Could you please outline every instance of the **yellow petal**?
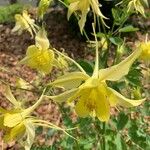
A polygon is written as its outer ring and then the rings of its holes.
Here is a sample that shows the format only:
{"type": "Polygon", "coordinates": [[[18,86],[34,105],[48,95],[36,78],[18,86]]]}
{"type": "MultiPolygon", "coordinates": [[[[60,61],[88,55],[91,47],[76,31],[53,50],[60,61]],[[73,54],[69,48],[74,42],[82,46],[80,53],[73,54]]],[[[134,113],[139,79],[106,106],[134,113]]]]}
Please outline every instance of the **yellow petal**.
{"type": "Polygon", "coordinates": [[[7,142],[14,140],[17,140],[21,135],[22,137],[25,132],[25,127],[22,121],[21,123],[16,126],[9,131],[4,137],[4,140],[7,142]]]}
{"type": "Polygon", "coordinates": [[[71,89],[71,90],[64,92],[61,94],[54,96],[49,96],[45,95],[45,97],[49,98],[55,101],[56,102],[60,103],[64,102],[68,100],[68,98],[72,97],[77,91],[79,89],[71,89]]]}
{"type": "Polygon", "coordinates": [[[43,49],[47,50],[48,49],[50,45],[49,41],[47,37],[47,34],[43,26],[36,35],[35,40],[36,44],[35,45],[41,49],[43,49]]]}
{"type": "Polygon", "coordinates": [[[7,111],[4,115],[4,126],[11,127],[13,127],[17,125],[23,121],[27,116],[27,115],[31,113],[31,107],[33,106],[29,107],[29,108],[24,110],[16,109],[11,110],[7,111]]]}
{"type": "Polygon", "coordinates": [[[38,50],[38,48],[34,45],[32,45],[28,47],[26,54],[27,56],[31,56],[35,54],[38,50]]]}
{"type": "Polygon", "coordinates": [[[52,0],[40,0],[38,7],[38,15],[40,19],[43,19],[43,17],[47,10],[50,4],[51,1],[52,3],[52,0]]]}
{"type": "Polygon", "coordinates": [[[86,80],[86,82],[82,84],[79,88],[80,89],[87,89],[96,87],[100,84],[99,79],[92,77],[90,77],[90,78],[86,80]]]}
{"type": "Polygon", "coordinates": [[[74,2],[70,4],[68,8],[68,9],[67,17],[68,21],[73,12],[76,12],[74,11],[78,10],[78,5],[79,1],[75,2],[74,2]]]}
{"type": "Polygon", "coordinates": [[[99,0],[91,0],[90,3],[94,13],[97,15],[98,15],[103,18],[108,19],[101,13],[100,9],[100,6],[98,5],[100,5],[98,1],[99,0]]]}
{"type": "Polygon", "coordinates": [[[140,55],[142,50],[140,49],[139,49],[135,51],[129,56],[124,60],[118,64],[108,68],[104,69],[100,69],[99,72],[99,80],[101,81],[105,80],[116,81],[120,79],[124,76],[128,74],[130,68],[133,63],[140,55]]]}
{"type": "MultiPolygon", "coordinates": [[[[126,108],[131,107],[138,106],[139,105],[147,99],[145,99],[135,100],[126,98],[122,95],[113,89],[112,88],[108,88],[112,93],[115,97],[117,101],[117,104],[121,105],[119,106],[128,107],[126,108]]],[[[108,100],[111,101],[111,100],[112,99],[108,100]]]]}
{"type": "Polygon", "coordinates": [[[23,79],[18,77],[16,80],[16,87],[19,88],[25,89],[29,89],[30,87],[29,83],[27,82],[23,79]]]}
{"type": "Polygon", "coordinates": [[[75,107],[75,110],[77,114],[81,117],[87,117],[90,113],[88,109],[85,104],[85,102],[87,99],[82,98],[80,99],[79,99],[75,107]]]}
{"type": "Polygon", "coordinates": [[[143,43],[145,42],[140,43],[139,47],[137,48],[142,49],[142,54],[141,52],[140,59],[147,61],[145,60],[150,61],[150,41],[147,42],[143,43]]]}
{"type": "Polygon", "coordinates": [[[56,80],[54,82],[50,83],[50,85],[58,87],[62,87],[66,89],[71,89],[77,87],[84,81],[87,79],[88,79],[89,76],[81,72],[72,72],[67,74],[66,74],[60,77],[56,80]]]}
{"type": "Polygon", "coordinates": [[[115,95],[111,92],[109,96],[109,102],[111,107],[115,107],[117,105],[118,101],[115,95]]]}
{"type": "Polygon", "coordinates": [[[87,15],[88,11],[87,9],[86,11],[82,12],[81,18],[78,23],[80,28],[80,29],[81,34],[85,25],[87,15]]]}
{"type": "Polygon", "coordinates": [[[0,108],[0,114],[3,114],[9,112],[1,107],[0,108]]]}
{"type": "Polygon", "coordinates": [[[26,129],[26,133],[25,133],[27,137],[28,138],[24,141],[23,145],[25,149],[26,150],[30,150],[31,147],[34,141],[35,137],[35,127],[32,122],[33,121],[27,120],[24,121],[24,122],[26,129]]]}
{"type": "Polygon", "coordinates": [[[23,121],[25,116],[24,115],[20,113],[16,113],[10,114],[11,113],[6,113],[4,116],[4,126],[10,127],[14,127],[15,126],[23,121]]]}
{"type": "Polygon", "coordinates": [[[26,30],[29,31],[33,38],[33,34],[32,29],[36,34],[36,30],[35,27],[38,28],[38,26],[34,24],[35,20],[30,18],[30,16],[26,10],[23,10],[22,17],[23,15],[23,17],[26,21],[28,25],[28,29],[27,27],[26,30]]]}
{"type": "Polygon", "coordinates": [[[107,95],[105,86],[104,85],[100,85],[96,90],[95,93],[96,91],[95,95],[92,96],[95,96],[96,105],[97,105],[96,109],[95,112],[96,110],[96,115],[100,121],[105,122],[109,120],[110,116],[110,106],[107,95]]]}
{"type": "Polygon", "coordinates": [[[6,128],[4,126],[4,116],[0,116],[0,129],[6,128]]]}
{"type": "Polygon", "coordinates": [[[9,85],[8,87],[7,85],[6,90],[4,94],[7,99],[17,108],[21,107],[20,106],[19,102],[16,100],[11,91],[9,85]]]}
{"type": "Polygon", "coordinates": [[[22,60],[21,61],[20,63],[25,64],[29,66],[34,69],[36,69],[41,72],[45,74],[51,73],[50,72],[53,66],[54,57],[54,53],[53,51],[49,49],[45,50],[38,49],[37,47],[33,46],[32,46],[28,48],[27,52],[27,56],[22,60]]]}

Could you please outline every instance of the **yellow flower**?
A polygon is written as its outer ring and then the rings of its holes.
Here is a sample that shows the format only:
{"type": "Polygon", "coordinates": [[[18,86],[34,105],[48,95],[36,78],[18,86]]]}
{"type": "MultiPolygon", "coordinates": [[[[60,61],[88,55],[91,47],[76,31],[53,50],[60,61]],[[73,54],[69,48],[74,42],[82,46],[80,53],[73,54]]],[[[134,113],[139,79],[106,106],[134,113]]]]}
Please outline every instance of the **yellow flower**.
{"type": "Polygon", "coordinates": [[[100,8],[99,10],[100,5],[98,0],[74,0],[72,1],[70,0],[70,5],[68,7],[68,13],[67,15],[68,21],[69,19],[72,14],[73,13],[79,11],[81,12],[81,16],[79,21],[79,25],[81,33],[82,33],[84,26],[85,26],[86,18],[87,15],[90,10],[90,6],[91,7],[94,14],[94,15],[98,15],[99,16],[103,19],[105,18],[106,20],[106,17],[101,13],[100,8]]]}
{"type": "Polygon", "coordinates": [[[54,54],[53,50],[49,49],[49,41],[46,36],[46,33],[44,29],[41,29],[37,34],[35,38],[35,45],[32,45],[28,47],[26,54],[26,57],[19,63],[25,64],[29,66],[34,69],[36,69],[41,72],[45,74],[46,74],[50,73],[52,68],[54,64],[53,65],[55,58],[54,59],[54,54]]]}
{"type": "MultiPolygon", "coordinates": [[[[143,4],[141,1],[142,0],[131,0],[128,5],[128,12],[133,12],[135,9],[135,11],[140,13],[141,14],[145,17],[145,12],[143,4]]],[[[148,1],[146,0],[144,1],[143,2],[147,5],[148,5],[148,1]]]]}
{"type": "Polygon", "coordinates": [[[59,95],[51,96],[45,96],[52,99],[58,102],[62,102],[67,100],[69,103],[73,101],[75,101],[75,109],[77,113],[80,117],[86,117],[89,115],[98,117],[100,121],[108,121],[110,117],[110,107],[113,107],[119,105],[125,107],[131,107],[140,105],[145,99],[138,100],[134,100],[126,98],[122,95],[113,89],[109,87],[106,83],[107,79],[109,81],[115,81],[119,80],[124,76],[128,74],[130,66],[132,65],[134,61],[138,58],[141,53],[140,49],[134,52],[124,60],[118,64],[108,68],[98,70],[98,62],[97,60],[95,64],[95,68],[92,76],[91,77],[86,74],[81,72],[77,72],[69,73],[63,76],[58,78],[58,79],[51,83],[51,85],[58,87],[62,87],[66,89],[67,89],[67,91],[59,95]]]}
{"type": "Polygon", "coordinates": [[[36,28],[39,28],[33,23],[35,22],[34,19],[31,19],[30,16],[26,10],[25,9],[22,13],[22,15],[20,14],[16,14],[15,16],[16,24],[14,28],[13,27],[12,32],[14,32],[18,31],[19,34],[21,34],[23,30],[27,30],[31,35],[33,38],[33,32],[36,33],[36,28]]]}
{"type": "Polygon", "coordinates": [[[16,100],[11,91],[9,87],[10,86],[7,86],[5,94],[6,98],[13,104],[13,109],[11,110],[6,110],[0,107],[0,129],[4,130],[5,132],[4,139],[6,142],[18,139],[24,137],[24,135],[27,135],[27,139],[25,143],[24,141],[24,146],[26,150],[29,149],[32,145],[34,141],[35,132],[35,128],[32,122],[31,116],[30,115],[36,107],[40,104],[43,99],[43,93],[42,95],[36,103],[32,106],[26,109],[22,108],[20,103],[16,100]],[[30,138],[30,142],[29,140],[30,138]]]}
{"type": "Polygon", "coordinates": [[[38,7],[38,15],[40,19],[43,19],[43,17],[49,6],[52,1],[53,0],[40,0],[38,7]]]}
{"type": "Polygon", "coordinates": [[[66,132],[66,130],[59,127],[49,122],[42,120],[35,118],[37,117],[32,117],[31,114],[39,105],[43,99],[44,94],[45,90],[43,92],[41,96],[37,102],[33,105],[30,107],[25,109],[21,107],[20,103],[16,100],[11,91],[9,87],[8,85],[5,94],[6,98],[13,104],[13,109],[9,110],[6,110],[1,107],[0,108],[0,129],[4,131],[4,141],[7,142],[14,140],[18,140],[18,142],[26,149],[24,150],[29,150],[31,147],[34,141],[35,137],[35,126],[41,126],[51,128],[62,131],[66,134],[73,138],[75,137],[73,137],[66,132]]]}
{"type": "Polygon", "coordinates": [[[140,56],[141,61],[142,60],[145,60],[150,61],[150,41],[146,42],[139,43],[141,44],[137,47],[142,50],[142,52],[140,56]]]}

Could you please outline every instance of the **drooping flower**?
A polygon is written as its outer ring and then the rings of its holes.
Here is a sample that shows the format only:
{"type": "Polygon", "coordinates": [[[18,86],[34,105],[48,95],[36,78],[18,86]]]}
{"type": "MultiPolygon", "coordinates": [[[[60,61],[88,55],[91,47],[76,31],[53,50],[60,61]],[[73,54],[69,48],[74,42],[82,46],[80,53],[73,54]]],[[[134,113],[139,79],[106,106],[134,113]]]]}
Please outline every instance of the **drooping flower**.
{"type": "Polygon", "coordinates": [[[43,17],[47,10],[49,6],[52,1],[53,0],[40,0],[38,7],[38,15],[40,19],[43,19],[43,17]]]}
{"type": "Polygon", "coordinates": [[[145,99],[137,100],[128,99],[107,85],[106,81],[116,81],[128,74],[130,66],[132,65],[135,60],[139,57],[141,53],[141,49],[138,49],[129,56],[124,60],[118,64],[108,68],[98,70],[98,61],[96,61],[95,66],[95,68],[92,76],[91,77],[86,74],[81,72],[77,72],[69,73],[63,76],[58,78],[58,79],[51,83],[51,85],[58,87],[62,87],[66,89],[67,89],[67,91],[59,95],[51,96],[45,96],[52,99],[58,102],[62,102],[66,101],[70,103],[70,102],[75,101],[75,109],[77,113],[80,117],[86,117],[89,115],[98,117],[100,121],[108,121],[110,117],[110,108],[119,105],[125,107],[131,107],[140,105],[145,99]]]}
{"type": "Polygon", "coordinates": [[[13,27],[12,32],[19,32],[17,33],[21,34],[23,30],[27,30],[31,35],[33,38],[33,32],[36,33],[36,29],[39,27],[36,25],[35,25],[34,21],[35,23],[34,19],[31,19],[30,16],[26,10],[23,10],[22,15],[20,14],[16,14],[15,16],[16,24],[14,28],[13,27]]]}
{"type": "Polygon", "coordinates": [[[140,59],[146,61],[150,61],[150,41],[146,42],[141,42],[138,47],[138,48],[142,50],[142,52],[140,56],[140,59]]]}
{"type": "Polygon", "coordinates": [[[73,137],[66,132],[67,129],[63,129],[51,123],[37,118],[32,116],[31,114],[39,105],[43,99],[44,90],[41,96],[37,102],[33,105],[28,108],[24,109],[24,107],[23,109],[20,102],[16,100],[11,91],[9,87],[8,85],[5,95],[6,97],[13,105],[13,108],[10,110],[6,110],[1,107],[0,108],[0,130],[3,130],[4,132],[4,140],[5,142],[9,142],[15,140],[17,140],[25,149],[26,150],[30,150],[35,138],[35,130],[36,126],[41,126],[49,128],[53,128],[57,130],[63,131],[66,134],[73,138],[75,137],[73,137]]]}
{"type": "Polygon", "coordinates": [[[149,1],[145,0],[143,2],[140,0],[131,0],[128,5],[128,12],[133,12],[135,9],[135,11],[140,13],[141,14],[145,17],[145,11],[143,3],[148,7],[148,2],[149,1]]]}
{"type": "Polygon", "coordinates": [[[79,22],[78,23],[80,28],[81,34],[83,30],[83,29],[85,25],[87,15],[90,10],[90,6],[92,8],[93,14],[101,17],[103,21],[103,19],[107,19],[106,18],[102,13],[100,10],[100,8],[98,8],[102,5],[100,5],[98,0],[71,0],[69,1],[70,3],[68,7],[68,13],[67,15],[68,21],[69,19],[72,14],[73,13],[79,11],[81,13],[79,22]]]}
{"type": "Polygon", "coordinates": [[[35,38],[35,45],[33,45],[29,46],[26,53],[26,57],[20,62],[23,64],[25,64],[29,66],[34,69],[36,69],[41,72],[45,74],[46,74],[50,73],[54,64],[53,64],[55,59],[54,57],[54,53],[52,49],[49,48],[50,44],[48,39],[46,35],[46,31],[43,29],[41,29],[37,34],[35,38]]]}
{"type": "Polygon", "coordinates": [[[4,131],[5,131],[4,140],[7,142],[18,139],[19,141],[23,140],[23,138],[26,134],[26,141],[24,141],[24,144],[25,150],[29,150],[32,145],[34,141],[35,133],[35,127],[32,120],[33,120],[31,114],[34,109],[39,105],[43,98],[43,93],[42,95],[36,103],[32,106],[26,109],[22,108],[22,107],[19,101],[17,101],[11,92],[9,85],[6,90],[5,96],[13,105],[13,109],[9,110],[6,110],[0,107],[0,129],[4,131]]]}

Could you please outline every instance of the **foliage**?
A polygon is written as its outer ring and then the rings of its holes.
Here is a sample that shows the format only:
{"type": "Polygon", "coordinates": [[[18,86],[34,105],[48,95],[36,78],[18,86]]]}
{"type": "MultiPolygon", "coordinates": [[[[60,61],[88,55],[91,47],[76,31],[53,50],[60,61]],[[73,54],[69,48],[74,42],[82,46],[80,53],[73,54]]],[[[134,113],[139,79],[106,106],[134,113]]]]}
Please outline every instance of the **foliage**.
{"type": "Polygon", "coordinates": [[[17,13],[21,13],[23,9],[23,5],[19,4],[14,4],[12,5],[4,6],[0,6],[0,23],[10,23],[16,21],[14,19],[14,15],[17,13]]]}

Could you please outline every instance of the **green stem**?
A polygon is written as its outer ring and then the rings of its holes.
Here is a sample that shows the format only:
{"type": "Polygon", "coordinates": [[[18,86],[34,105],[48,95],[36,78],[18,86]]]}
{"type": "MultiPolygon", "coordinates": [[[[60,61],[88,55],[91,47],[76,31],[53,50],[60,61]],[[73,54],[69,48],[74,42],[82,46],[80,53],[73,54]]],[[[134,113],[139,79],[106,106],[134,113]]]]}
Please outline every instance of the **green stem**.
{"type": "Polygon", "coordinates": [[[96,48],[96,52],[95,65],[94,69],[93,76],[94,77],[98,78],[99,64],[99,54],[98,47],[98,43],[95,30],[94,25],[93,23],[92,25],[95,38],[96,48]]]}
{"type": "Polygon", "coordinates": [[[103,138],[102,136],[103,144],[103,150],[106,150],[106,141],[105,137],[106,127],[106,123],[104,121],[103,126],[103,138]]]}
{"type": "Polygon", "coordinates": [[[46,89],[44,89],[42,94],[39,99],[35,104],[30,107],[26,109],[25,113],[30,114],[31,113],[39,106],[43,99],[44,95],[46,89]]]}
{"type": "Polygon", "coordinates": [[[124,19],[120,25],[112,34],[112,35],[116,35],[123,26],[125,22],[126,22],[130,15],[131,14],[127,14],[127,15],[124,19]]]}
{"type": "Polygon", "coordinates": [[[54,50],[55,52],[61,55],[65,58],[67,59],[76,65],[82,72],[86,74],[85,70],[74,60],[68,56],[67,56],[64,54],[60,52],[55,49],[54,50]]]}

